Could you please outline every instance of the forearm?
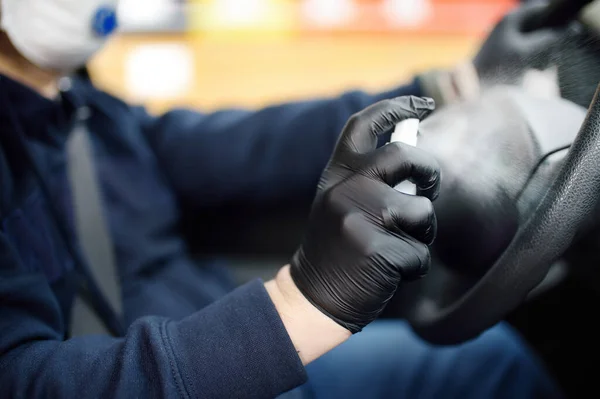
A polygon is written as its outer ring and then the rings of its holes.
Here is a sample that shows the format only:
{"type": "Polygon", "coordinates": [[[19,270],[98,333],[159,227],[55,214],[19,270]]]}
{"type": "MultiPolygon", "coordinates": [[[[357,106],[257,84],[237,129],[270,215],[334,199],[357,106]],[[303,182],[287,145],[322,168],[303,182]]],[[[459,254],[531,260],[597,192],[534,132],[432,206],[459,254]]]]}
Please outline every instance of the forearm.
{"type": "Polygon", "coordinates": [[[4,317],[0,319],[0,384],[6,397],[75,397],[79,398],[122,397],[173,397],[187,394],[191,397],[238,397],[251,398],[274,397],[305,382],[306,377],[302,363],[274,305],[261,282],[256,281],[239,288],[216,302],[177,322],[159,317],[147,317],[139,319],[128,328],[126,336],[118,339],[105,336],[83,336],[64,341],[58,309],[42,276],[0,279],[0,310],[4,317]]]}
{"type": "Polygon", "coordinates": [[[300,292],[290,276],[289,266],[285,266],[279,272],[275,278],[265,283],[265,287],[278,312],[287,331],[304,365],[313,361],[342,343],[350,337],[350,332],[329,318],[312,305],[300,292]]]}
{"type": "Polygon", "coordinates": [[[415,81],[410,84],[373,95],[358,91],[347,93],[336,98],[307,101],[276,105],[256,111],[246,110],[228,110],[207,114],[201,114],[193,111],[175,110],[157,118],[147,119],[144,130],[161,164],[162,170],[181,200],[191,208],[202,208],[225,204],[240,203],[245,207],[255,204],[271,204],[292,199],[311,202],[319,177],[328,160],[337,141],[340,132],[351,115],[382,99],[406,95],[419,95],[421,86],[415,81]]]}

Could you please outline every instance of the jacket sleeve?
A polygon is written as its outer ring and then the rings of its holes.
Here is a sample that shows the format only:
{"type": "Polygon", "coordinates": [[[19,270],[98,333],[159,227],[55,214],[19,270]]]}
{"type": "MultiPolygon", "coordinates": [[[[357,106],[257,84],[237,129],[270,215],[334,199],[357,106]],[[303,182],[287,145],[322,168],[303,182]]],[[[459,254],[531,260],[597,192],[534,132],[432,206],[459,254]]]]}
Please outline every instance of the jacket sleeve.
{"type": "Polygon", "coordinates": [[[181,200],[185,203],[200,207],[241,202],[245,205],[274,203],[289,200],[312,200],[320,175],[329,158],[344,125],[351,115],[380,100],[405,95],[420,95],[419,81],[415,80],[410,84],[387,92],[371,95],[361,92],[349,92],[337,98],[291,103],[268,107],[258,111],[242,110],[226,110],[208,114],[203,114],[188,110],[174,110],[157,117],[151,117],[144,113],[140,115],[145,132],[155,152],[168,179],[181,200]]]}
{"type": "Polygon", "coordinates": [[[250,283],[193,315],[177,322],[165,318],[147,317],[138,320],[129,327],[125,337],[91,336],[64,339],[64,321],[57,300],[43,274],[24,272],[2,234],[0,235],[0,396],[22,398],[152,398],[157,397],[180,398],[203,398],[273,397],[306,381],[305,371],[274,307],[260,280],[250,283]]]}

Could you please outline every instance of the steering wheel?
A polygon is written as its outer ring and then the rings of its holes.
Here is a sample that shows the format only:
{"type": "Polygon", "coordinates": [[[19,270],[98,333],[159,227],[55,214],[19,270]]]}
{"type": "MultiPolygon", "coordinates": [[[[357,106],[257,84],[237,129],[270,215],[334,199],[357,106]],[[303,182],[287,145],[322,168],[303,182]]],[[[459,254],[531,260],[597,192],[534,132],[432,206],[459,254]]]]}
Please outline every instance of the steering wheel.
{"type": "MultiPolygon", "coordinates": [[[[533,204],[517,224],[508,223],[509,239],[492,262],[492,266],[474,273],[456,272],[450,285],[467,287],[444,296],[435,290],[418,296],[406,318],[417,334],[426,340],[435,344],[451,344],[463,342],[475,337],[501,320],[524,300],[527,296],[546,276],[552,264],[567,250],[584,228],[600,202],[600,85],[590,107],[572,144],[564,147],[565,155],[548,178],[543,190],[539,190],[539,180],[534,177],[545,160],[536,161],[531,173],[527,172],[528,178],[525,184],[520,184],[519,194],[513,198],[524,196],[530,188],[538,193],[533,204]],[[514,235],[510,231],[514,226],[514,235]]],[[[542,155],[546,159],[557,150],[542,155]]],[[[530,147],[540,149],[537,141],[530,147]]],[[[442,186],[447,182],[442,174],[442,186]]],[[[575,123],[573,136],[579,123],[575,123]]],[[[507,179],[510,185],[514,179],[507,179]]],[[[446,170],[442,163],[442,173],[446,170]]],[[[426,128],[425,120],[421,127],[426,128]]]]}

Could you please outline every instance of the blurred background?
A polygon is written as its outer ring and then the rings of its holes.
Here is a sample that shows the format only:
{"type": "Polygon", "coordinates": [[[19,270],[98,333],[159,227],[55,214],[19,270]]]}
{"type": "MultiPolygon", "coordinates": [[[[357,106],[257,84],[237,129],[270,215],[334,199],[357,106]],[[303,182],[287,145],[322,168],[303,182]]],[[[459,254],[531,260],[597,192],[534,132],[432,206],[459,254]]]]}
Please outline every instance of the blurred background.
{"type": "Polygon", "coordinates": [[[122,34],[113,39],[89,65],[92,77],[98,86],[133,103],[143,103],[153,112],[157,113],[174,106],[186,106],[209,110],[226,106],[255,107],[273,102],[334,94],[351,89],[380,90],[406,82],[417,72],[436,67],[450,66],[472,56],[483,38],[497,20],[519,1],[513,0],[122,0],[119,13],[122,34]]]}

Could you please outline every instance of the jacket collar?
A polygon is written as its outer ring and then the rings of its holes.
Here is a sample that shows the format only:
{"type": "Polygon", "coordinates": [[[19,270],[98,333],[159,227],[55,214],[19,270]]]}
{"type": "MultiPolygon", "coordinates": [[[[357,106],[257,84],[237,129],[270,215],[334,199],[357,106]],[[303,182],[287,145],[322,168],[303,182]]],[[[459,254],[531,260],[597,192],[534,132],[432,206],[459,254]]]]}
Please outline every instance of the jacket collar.
{"type": "Polygon", "coordinates": [[[83,104],[82,95],[78,93],[73,78],[63,78],[59,83],[60,94],[54,99],[49,99],[41,95],[25,85],[1,74],[0,76],[0,88],[4,93],[0,98],[0,127],[14,130],[15,126],[10,126],[10,112],[15,114],[27,138],[34,139],[49,143],[56,144],[63,142],[67,135],[73,122],[76,110],[83,104]]]}

